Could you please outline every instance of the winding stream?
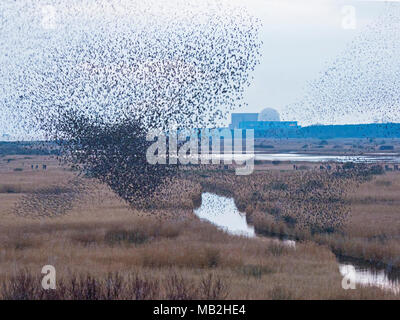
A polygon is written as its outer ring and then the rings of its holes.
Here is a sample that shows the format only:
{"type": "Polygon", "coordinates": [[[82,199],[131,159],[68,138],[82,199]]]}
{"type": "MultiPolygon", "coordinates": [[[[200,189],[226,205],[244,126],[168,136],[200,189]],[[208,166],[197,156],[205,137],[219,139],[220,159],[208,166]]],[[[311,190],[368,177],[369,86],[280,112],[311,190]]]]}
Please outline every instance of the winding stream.
{"type": "MultiPolygon", "coordinates": [[[[195,215],[202,219],[210,222],[219,228],[231,234],[240,236],[251,237],[259,237],[256,233],[254,227],[248,224],[244,213],[240,212],[236,206],[233,198],[229,198],[210,193],[202,193],[202,199],[201,206],[194,210],[195,215]]],[[[382,268],[377,268],[367,263],[360,264],[350,260],[338,257],[338,268],[341,275],[362,286],[374,286],[400,294],[400,274],[393,272],[389,272],[382,268]]],[[[283,240],[273,237],[268,237],[274,241],[279,241],[288,246],[295,247],[296,242],[292,240],[283,240]]]]}

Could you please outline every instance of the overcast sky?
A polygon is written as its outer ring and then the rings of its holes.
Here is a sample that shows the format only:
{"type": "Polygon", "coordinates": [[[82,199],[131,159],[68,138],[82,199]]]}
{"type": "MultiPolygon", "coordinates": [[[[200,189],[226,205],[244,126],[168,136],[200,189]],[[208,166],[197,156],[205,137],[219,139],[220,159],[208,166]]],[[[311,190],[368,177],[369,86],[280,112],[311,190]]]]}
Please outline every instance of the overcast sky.
{"type": "MultiPolygon", "coordinates": [[[[245,4],[252,13],[261,19],[263,25],[260,35],[263,42],[261,63],[257,67],[251,87],[246,90],[245,97],[248,107],[236,110],[236,112],[259,112],[265,107],[275,108],[283,114],[287,106],[300,101],[305,94],[308,82],[319,78],[319,73],[326,69],[333,60],[342,54],[348,44],[358,35],[365,32],[365,27],[374,21],[380,16],[387,5],[387,1],[372,0],[231,0],[245,4]],[[355,9],[355,23],[354,28],[343,28],[343,20],[348,18],[349,5],[355,9]]],[[[0,134],[9,131],[10,121],[6,121],[6,115],[0,115],[0,134]]],[[[356,115],[348,115],[344,120],[335,122],[358,123],[361,119],[356,115]]],[[[325,122],[317,118],[309,119],[311,123],[325,122]]],[[[362,122],[372,122],[367,116],[362,122]]],[[[285,120],[298,120],[302,123],[301,119],[289,119],[285,120]]]]}
{"type": "MultiPolygon", "coordinates": [[[[253,85],[246,91],[246,100],[248,107],[242,112],[258,112],[267,107],[271,107],[283,112],[286,105],[297,102],[303,95],[307,81],[317,78],[319,73],[334,59],[342,53],[348,43],[361,32],[365,31],[365,26],[372,22],[381,15],[386,3],[379,1],[346,1],[314,0],[249,0],[251,9],[263,22],[262,36],[263,46],[261,63],[257,68],[253,85]],[[356,16],[356,29],[343,29],[342,24],[344,15],[342,11],[344,6],[354,6],[356,16]]],[[[351,122],[358,122],[356,118],[347,120],[351,122]]],[[[313,120],[318,123],[318,118],[313,120]]]]}

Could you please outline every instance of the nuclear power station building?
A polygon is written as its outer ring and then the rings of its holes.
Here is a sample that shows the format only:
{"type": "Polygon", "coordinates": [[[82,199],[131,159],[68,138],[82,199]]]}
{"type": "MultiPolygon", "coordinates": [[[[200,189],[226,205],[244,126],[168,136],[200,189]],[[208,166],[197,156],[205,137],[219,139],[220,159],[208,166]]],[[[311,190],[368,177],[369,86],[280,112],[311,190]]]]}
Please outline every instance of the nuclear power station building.
{"type": "Polygon", "coordinates": [[[270,108],[266,108],[260,113],[233,113],[231,123],[229,127],[231,129],[255,129],[255,137],[273,137],[286,136],[292,132],[293,133],[300,128],[296,121],[280,121],[280,116],[278,112],[274,109],[270,108]]]}
{"type": "Polygon", "coordinates": [[[229,127],[231,130],[236,129],[254,129],[255,138],[313,138],[322,139],[345,138],[400,138],[400,123],[383,123],[363,124],[341,125],[315,125],[303,127],[299,126],[297,121],[280,121],[280,115],[275,109],[267,108],[259,113],[233,113],[229,127]]]}

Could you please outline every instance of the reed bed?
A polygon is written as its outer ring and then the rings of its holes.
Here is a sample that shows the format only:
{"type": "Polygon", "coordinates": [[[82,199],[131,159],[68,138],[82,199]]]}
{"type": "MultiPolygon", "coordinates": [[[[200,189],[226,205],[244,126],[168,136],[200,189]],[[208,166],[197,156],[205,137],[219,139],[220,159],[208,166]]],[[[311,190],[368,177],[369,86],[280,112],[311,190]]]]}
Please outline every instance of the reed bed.
{"type": "MultiPolygon", "coordinates": [[[[147,210],[138,210],[125,204],[108,189],[98,184],[89,194],[62,214],[50,216],[18,215],[13,211],[21,199],[30,192],[0,194],[1,201],[0,208],[0,299],[259,299],[399,299],[395,294],[378,289],[359,287],[355,290],[344,290],[341,286],[342,281],[335,256],[331,251],[330,237],[334,238],[337,233],[312,233],[301,227],[292,226],[290,220],[276,219],[284,210],[273,212],[275,206],[264,200],[264,186],[271,184],[262,173],[255,173],[251,185],[245,187],[245,181],[221,180],[215,176],[216,171],[201,172],[202,176],[185,173],[164,192],[172,196],[154,200],[154,205],[147,210]],[[208,223],[198,220],[193,214],[193,208],[199,205],[199,199],[207,181],[214,185],[216,192],[232,192],[226,189],[230,181],[238,183],[233,193],[238,206],[244,208],[256,226],[265,228],[276,224],[277,233],[287,233],[297,230],[302,239],[294,249],[267,239],[238,237],[227,234],[208,223]],[[57,270],[57,288],[53,291],[43,290],[40,284],[42,266],[52,264],[57,270]],[[324,245],[315,243],[318,236],[326,237],[324,245]]],[[[48,172],[12,172],[13,178],[8,180],[11,171],[0,171],[0,185],[13,183],[30,184],[33,189],[45,187],[48,179],[48,185],[61,184],[71,179],[71,171],[58,168],[50,162],[48,172]]],[[[286,188],[283,184],[273,184],[273,192],[280,192],[286,188]]],[[[397,177],[393,177],[392,184],[383,188],[397,188],[397,177]]],[[[276,171],[278,181],[290,172],[276,171]]],[[[379,231],[385,230],[386,223],[381,222],[379,231]]],[[[347,225],[343,224],[341,235],[345,234],[347,225]]],[[[374,235],[371,228],[367,233],[369,237],[374,235]]],[[[361,230],[355,229],[351,232],[360,234],[361,230]]],[[[345,220],[356,219],[352,214],[345,220]]],[[[371,179],[373,186],[380,187],[371,179]]]]}
{"type": "Polygon", "coordinates": [[[197,173],[196,178],[203,186],[203,190],[234,197],[237,207],[247,214],[247,221],[255,226],[256,231],[261,234],[290,237],[299,240],[313,241],[327,246],[337,254],[379,263],[400,267],[400,209],[400,172],[393,172],[367,175],[361,179],[356,180],[344,175],[336,177],[331,173],[314,170],[304,172],[268,170],[267,172],[258,172],[248,177],[237,177],[232,172],[204,171],[197,173]]]}

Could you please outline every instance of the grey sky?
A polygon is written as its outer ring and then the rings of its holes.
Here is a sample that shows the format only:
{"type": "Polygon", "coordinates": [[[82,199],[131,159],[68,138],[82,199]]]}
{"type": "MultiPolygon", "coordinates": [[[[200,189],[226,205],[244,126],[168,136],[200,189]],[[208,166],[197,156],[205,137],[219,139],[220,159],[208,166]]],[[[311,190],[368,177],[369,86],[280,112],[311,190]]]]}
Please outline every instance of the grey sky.
{"type": "MultiPolygon", "coordinates": [[[[263,22],[262,39],[264,43],[263,46],[261,63],[257,68],[253,85],[246,91],[246,100],[248,107],[239,112],[259,112],[265,107],[275,108],[282,112],[287,104],[295,103],[303,97],[306,83],[318,77],[318,73],[324,70],[335,57],[339,56],[349,42],[361,32],[365,31],[365,26],[377,19],[385,7],[386,3],[377,1],[346,1],[312,0],[254,0],[250,6],[263,22]],[[342,24],[343,16],[342,12],[343,6],[354,6],[356,14],[356,29],[343,29],[342,24]]],[[[356,118],[348,119],[348,122],[358,122],[356,118]]],[[[317,118],[312,122],[319,122],[317,118]]]]}
{"type": "MultiPolygon", "coordinates": [[[[248,107],[236,110],[234,112],[258,112],[267,107],[272,107],[283,113],[287,105],[298,102],[303,98],[308,82],[317,79],[320,73],[337,57],[343,52],[348,44],[361,33],[365,32],[365,27],[379,17],[387,4],[385,1],[353,0],[231,0],[246,6],[255,15],[261,19],[263,26],[260,34],[263,43],[261,63],[257,67],[251,87],[246,90],[245,97],[248,107]],[[343,29],[342,24],[344,17],[342,10],[346,6],[354,6],[356,15],[356,29],[343,29]]],[[[9,45],[15,42],[22,42],[17,30],[11,33],[6,26],[0,39],[0,45],[5,38],[9,45]]],[[[4,113],[0,112],[0,140],[2,132],[10,132],[12,123],[4,113]]],[[[368,116],[361,120],[357,114],[351,115],[344,115],[343,119],[335,122],[355,123],[372,121],[368,116]]],[[[4,47],[0,48],[0,63],[6,61],[11,58],[17,60],[17,57],[6,57],[4,47]]],[[[308,119],[309,123],[325,122],[316,117],[308,119]]],[[[18,52],[21,59],[30,52],[18,52]]],[[[29,32],[24,31],[24,37],[29,40],[29,32]]],[[[3,81],[3,86],[2,90],[8,89],[3,81]]],[[[286,119],[290,120],[299,120],[302,124],[302,119],[286,119]]],[[[24,43],[29,48],[29,41],[24,43]]],[[[33,5],[33,1],[25,0],[33,5]]],[[[3,75],[0,69],[0,77],[3,75]]]]}

